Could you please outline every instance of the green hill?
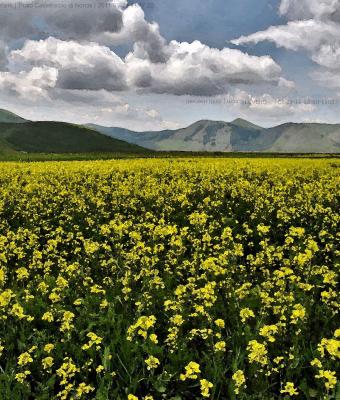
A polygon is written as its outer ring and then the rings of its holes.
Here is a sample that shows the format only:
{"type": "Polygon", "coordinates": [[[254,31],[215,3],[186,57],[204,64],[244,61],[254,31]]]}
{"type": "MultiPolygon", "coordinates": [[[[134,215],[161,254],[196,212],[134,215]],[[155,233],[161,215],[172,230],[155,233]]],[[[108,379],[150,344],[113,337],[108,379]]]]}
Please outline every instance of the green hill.
{"type": "Polygon", "coordinates": [[[26,122],[26,120],[11,112],[6,110],[0,109],[0,123],[22,123],[26,122]]]}
{"type": "Polygon", "coordinates": [[[0,123],[0,153],[24,152],[33,153],[88,153],[114,152],[137,153],[145,153],[145,149],[137,145],[109,137],[89,128],[72,124],[57,122],[25,122],[21,123],[0,123]]]}

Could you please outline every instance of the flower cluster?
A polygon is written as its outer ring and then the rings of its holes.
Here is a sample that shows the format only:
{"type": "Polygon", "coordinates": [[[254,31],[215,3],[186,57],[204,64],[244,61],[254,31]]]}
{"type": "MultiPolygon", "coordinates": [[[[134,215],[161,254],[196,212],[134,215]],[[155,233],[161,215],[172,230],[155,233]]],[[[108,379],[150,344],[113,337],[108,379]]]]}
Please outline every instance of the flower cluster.
{"type": "Polygon", "coordinates": [[[338,278],[339,264],[339,161],[335,159],[227,159],[207,158],[177,159],[162,159],[29,163],[0,163],[0,400],[39,399],[73,400],[86,399],[154,400],[159,399],[265,400],[290,398],[335,399],[339,390],[337,378],[340,349],[338,278]]]}

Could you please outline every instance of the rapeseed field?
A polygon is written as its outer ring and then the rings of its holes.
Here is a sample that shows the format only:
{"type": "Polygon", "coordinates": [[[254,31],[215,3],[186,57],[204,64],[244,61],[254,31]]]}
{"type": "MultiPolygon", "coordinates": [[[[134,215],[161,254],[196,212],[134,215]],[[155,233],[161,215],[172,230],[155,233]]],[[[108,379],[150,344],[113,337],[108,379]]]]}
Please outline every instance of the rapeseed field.
{"type": "Polygon", "coordinates": [[[0,163],[0,400],[95,399],[99,400],[272,399],[336,399],[340,392],[337,381],[340,335],[338,288],[339,252],[339,160],[258,159],[176,159],[24,163],[0,163]]]}

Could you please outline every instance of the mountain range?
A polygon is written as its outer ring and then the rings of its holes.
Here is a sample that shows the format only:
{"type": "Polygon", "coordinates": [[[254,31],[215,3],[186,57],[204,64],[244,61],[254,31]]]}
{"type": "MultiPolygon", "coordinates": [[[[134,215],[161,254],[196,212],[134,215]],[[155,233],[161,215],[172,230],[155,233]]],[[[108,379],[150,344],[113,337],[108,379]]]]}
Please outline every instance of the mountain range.
{"type": "Polygon", "coordinates": [[[110,128],[96,125],[88,125],[92,128],[104,134],[154,150],[171,151],[249,152],[316,153],[340,153],[340,124],[294,123],[288,123],[270,128],[264,128],[242,119],[237,119],[231,122],[202,120],[194,123],[185,128],[174,130],[165,130],[157,132],[152,131],[144,132],[136,132],[121,128],[114,127],[110,128]]]}
{"type": "Polygon", "coordinates": [[[100,153],[104,152],[135,153],[145,153],[153,151],[227,152],[327,153],[340,153],[340,124],[294,123],[288,123],[270,128],[264,128],[243,119],[237,119],[231,122],[202,120],[194,123],[184,129],[138,132],[116,127],[107,127],[91,124],[85,126],[61,122],[37,121],[29,121],[6,110],[0,110],[0,154],[24,152],[33,153],[100,153]]]}

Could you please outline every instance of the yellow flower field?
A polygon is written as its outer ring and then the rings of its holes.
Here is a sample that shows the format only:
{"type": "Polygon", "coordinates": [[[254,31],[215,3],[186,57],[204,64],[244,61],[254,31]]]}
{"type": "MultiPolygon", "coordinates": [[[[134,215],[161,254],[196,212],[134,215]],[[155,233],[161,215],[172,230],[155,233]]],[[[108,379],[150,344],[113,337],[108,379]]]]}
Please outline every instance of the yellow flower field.
{"type": "Polygon", "coordinates": [[[337,284],[339,265],[339,160],[277,159],[215,159],[211,158],[29,163],[0,163],[0,400],[96,399],[101,400],[270,399],[336,399],[340,392],[337,376],[340,352],[339,296],[337,284]]]}

